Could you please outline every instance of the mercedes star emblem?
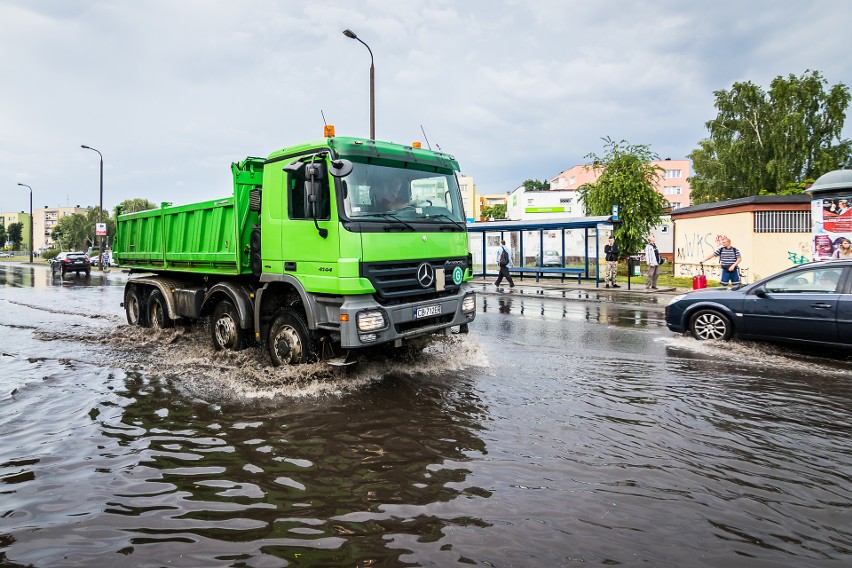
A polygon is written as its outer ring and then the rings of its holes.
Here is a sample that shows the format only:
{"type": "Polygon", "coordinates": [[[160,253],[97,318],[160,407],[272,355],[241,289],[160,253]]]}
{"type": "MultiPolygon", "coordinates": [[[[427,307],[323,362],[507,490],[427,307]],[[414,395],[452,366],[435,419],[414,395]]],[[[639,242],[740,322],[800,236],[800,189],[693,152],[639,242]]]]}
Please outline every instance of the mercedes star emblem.
{"type": "Polygon", "coordinates": [[[417,268],[417,280],[422,288],[429,288],[433,284],[435,277],[435,271],[431,264],[424,262],[417,268]]]}

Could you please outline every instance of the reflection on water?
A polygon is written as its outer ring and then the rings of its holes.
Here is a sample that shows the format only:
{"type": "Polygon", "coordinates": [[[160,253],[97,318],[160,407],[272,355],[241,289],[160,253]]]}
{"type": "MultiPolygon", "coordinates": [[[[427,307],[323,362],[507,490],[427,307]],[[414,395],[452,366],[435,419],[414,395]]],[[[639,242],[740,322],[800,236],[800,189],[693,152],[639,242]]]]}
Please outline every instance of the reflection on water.
{"type": "Polygon", "coordinates": [[[659,310],[597,302],[559,302],[514,294],[479,296],[480,311],[470,333],[370,356],[348,371],[317,365],[276,369],[264,364],[256,350],[216,354],[203,325],[156,331],[124,326],[120,279],[110,275],[103,286],[2,287],[0,295],[0,566],[444,566],[460,564],[491,566],[629,565],[686,566],[845,566],[852,558],[852,411],[851,358],[746,342],[699,342],[664,331],[659,310]]]}

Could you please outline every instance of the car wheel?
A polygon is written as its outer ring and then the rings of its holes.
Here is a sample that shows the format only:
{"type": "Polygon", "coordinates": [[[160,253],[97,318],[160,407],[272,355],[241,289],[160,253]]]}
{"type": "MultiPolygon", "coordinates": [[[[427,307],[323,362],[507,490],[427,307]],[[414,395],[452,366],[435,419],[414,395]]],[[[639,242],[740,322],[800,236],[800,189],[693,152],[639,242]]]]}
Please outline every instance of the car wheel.
{"type": "Polygon", "coordinates": [[[86,276],[89,276],[91,271],[91,269],[90,268],[86,268],[85,271],[84,270],[86,276]]]}
{"type": "Polygon", "coordinates": [[[288,308],[283,308],[278,313],[273,322],[268,340],[268,346],[273,366],[292,365],[308,362],[314,358],[313,342],[304,319],[296,312],[288,308]]]}
{"type": "Polygon", "coordinates": [[[223,300],[218,303],[214,310],[211,331],[213,346],[216,351],[227,350],[237,351],[243,349],[245,342],[245,334],[239,323],[239,316],[236,308],[233,303],[227,300],[223,300]]]}
{"type": "Polygon", "coordinates": [[[142,295],[138,287],[134,286],[127,291],[125,296],[124,305],[128,324],[133,325],[137,325],[143,327],[149,327],[148,321],[143,309],[142,295]]]}
{"type": "Polygon", "coordinates": [[[152,327],[163,329],[174,327],[174,323],[168,315],[167,306],[165,299],[159,290],[153,290],[148,299],[148,308],[147,313],[151,328],[152,327]]]}
{"type": "Polygon", "coordinates": [[[733,333],[733,327],[729,318],[723,314],[715,310],[700,310],[690,319],[690,330],[693,336],[699,340],[729,340],[733,333]]]}

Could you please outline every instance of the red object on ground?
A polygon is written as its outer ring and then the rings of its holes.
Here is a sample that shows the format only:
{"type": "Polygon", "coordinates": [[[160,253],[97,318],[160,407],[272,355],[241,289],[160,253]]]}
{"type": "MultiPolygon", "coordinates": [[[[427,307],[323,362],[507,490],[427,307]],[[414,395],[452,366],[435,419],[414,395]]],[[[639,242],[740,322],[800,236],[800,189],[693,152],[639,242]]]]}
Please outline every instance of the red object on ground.
{"type": "Polygon", "coordinates": [[[693,276],[693,290],[703,289],[707,287],[707,279],[702,266],[701,269],[701,274],[693,276]]]}

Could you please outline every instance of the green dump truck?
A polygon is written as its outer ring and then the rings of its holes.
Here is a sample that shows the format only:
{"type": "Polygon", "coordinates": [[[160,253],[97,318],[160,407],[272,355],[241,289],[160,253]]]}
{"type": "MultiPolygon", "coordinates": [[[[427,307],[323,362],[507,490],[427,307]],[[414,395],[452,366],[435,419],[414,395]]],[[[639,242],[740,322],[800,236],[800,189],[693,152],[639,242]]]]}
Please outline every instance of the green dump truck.
{"type": "Polygon", "coordinates": [[[324,360],[339,364],[352,362],[359,350],[378,345],[401,345],[405,340],[429,334],[465,333],[475,316],[475,295],[465,283],[472,277],[465,218],[457,178],[458,162],[449,154],[399,144],[329,135],[322,140],[276,151],[266,159],[250,157],[232,165],[234,195],[187,205],[164,204],[158,209],[119,215],[113,253],[120,265],[131,270],[123,301],[128,324],[168,328],[176,323],[209,319],[213,348],[236,350],[249,346],[266,347],[274,366],[324,360]]]}

